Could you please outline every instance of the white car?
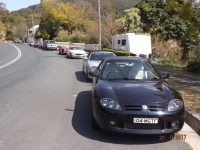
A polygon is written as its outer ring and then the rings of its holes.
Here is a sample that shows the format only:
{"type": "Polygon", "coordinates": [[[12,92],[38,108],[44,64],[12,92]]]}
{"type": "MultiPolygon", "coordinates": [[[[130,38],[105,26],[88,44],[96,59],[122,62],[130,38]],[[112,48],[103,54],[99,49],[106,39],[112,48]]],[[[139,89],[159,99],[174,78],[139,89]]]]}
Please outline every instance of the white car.
{"type": "Polygon", "coordinates": [[[87,53],[80,47],[70,47],[68,51],[67,52],[67,57],[70,58],[83,58],[87,56],[87,53]]]}
{"type": "Polygon", "coordinates": [[[54,40],[44,40],[43,45],[44,50],[58,50],[58,47],[54,40]]]}
{"type": "Polygon", "coordinates": [[[47,43],[47,49],[50,50],[58,50],[58,48],[57,43],[56,45],[54,41],[49,41],[49,43],[47,43]]]}
{"type": "Polygon", "coordinates": [[[89,72],[94,72],[101,62],[103,60],[109,57],[112,57],[117,56],[112,52],[104,51],[100,50],[102,51],[94,51],[89,53],[88,56],[88,57],[83,59],[83,71],[85,75],[87,80],[91,80],[92,78],[89,74],[89,72]]]}

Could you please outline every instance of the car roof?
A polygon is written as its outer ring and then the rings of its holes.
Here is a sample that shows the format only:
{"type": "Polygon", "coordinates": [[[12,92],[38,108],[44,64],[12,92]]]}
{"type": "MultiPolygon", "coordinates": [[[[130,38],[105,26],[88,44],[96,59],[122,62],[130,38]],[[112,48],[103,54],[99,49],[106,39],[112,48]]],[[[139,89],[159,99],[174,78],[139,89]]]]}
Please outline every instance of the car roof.
{"type": "Polygon", "coordinates": [[[89,52],[92,53],[114,53],[112,52],[99,50],[96,50],[94,51],[89,52]]]}
{"type": "Polygon", "coordinates": [[[78,48],[76,47],[81,48],[81,46],[80,46],[70,46],[70,48],[78,48]]]}
{"type": "Polygon", "coordinates": [[[115,60],[136,60],[143,61],[147,61],[148,59],[134,56],[118,56],[114,57],[110,57],[105,59],[104,61],[115,60]]]}

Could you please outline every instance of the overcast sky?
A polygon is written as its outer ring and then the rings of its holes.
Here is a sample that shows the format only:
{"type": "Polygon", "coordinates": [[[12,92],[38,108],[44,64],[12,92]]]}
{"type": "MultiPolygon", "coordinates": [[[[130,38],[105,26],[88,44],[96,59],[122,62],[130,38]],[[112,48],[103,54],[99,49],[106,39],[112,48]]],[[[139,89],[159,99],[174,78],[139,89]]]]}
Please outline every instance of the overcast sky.
{"type": "Polygon", "coordinates": [[[6,4],[6,8],[10,11],[18,10],[22,8],[25,8],[31,5],[38,4],[40,3],[40,0],[0,0],[0,2],[2,2],[6,4]]]}

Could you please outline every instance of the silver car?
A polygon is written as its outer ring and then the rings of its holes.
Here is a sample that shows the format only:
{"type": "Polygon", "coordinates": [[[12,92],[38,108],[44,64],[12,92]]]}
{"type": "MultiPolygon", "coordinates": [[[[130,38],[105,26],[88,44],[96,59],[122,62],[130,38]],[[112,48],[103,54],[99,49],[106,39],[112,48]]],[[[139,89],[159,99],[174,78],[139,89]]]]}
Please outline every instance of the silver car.
{"type": "Polygon", "coordinates": [[[83,71],[85,75],[87,80],[91,80],[92,78],[89,74],[89,72],[94,72],[95,70],[98,66],[102,60],[108,57],[111,57],[116,56],[113,52],[103,51],[92,51],[94,52],[90,52],[87,57],[83,59],[83,71]]]}

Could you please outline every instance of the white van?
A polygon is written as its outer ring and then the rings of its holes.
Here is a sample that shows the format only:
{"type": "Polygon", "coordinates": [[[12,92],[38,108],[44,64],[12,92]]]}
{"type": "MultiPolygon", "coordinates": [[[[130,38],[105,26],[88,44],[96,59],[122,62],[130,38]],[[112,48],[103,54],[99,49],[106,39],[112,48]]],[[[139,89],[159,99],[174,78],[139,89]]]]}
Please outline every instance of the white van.
{"type": "Polygon", "coordinates": [[[112,39],[112,49],[117,50],[121,50],[130,52],[134,54],[139,57],[147,57],[147,58],[152,54],[151,41],[151,36],[149,35],[130,33],[126,33],[128,34],[124,34],[113,36],[112,39]]]}

